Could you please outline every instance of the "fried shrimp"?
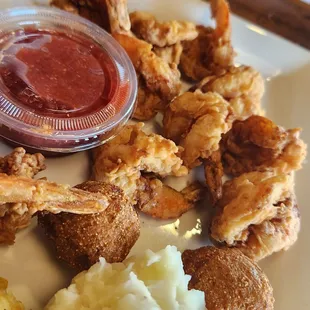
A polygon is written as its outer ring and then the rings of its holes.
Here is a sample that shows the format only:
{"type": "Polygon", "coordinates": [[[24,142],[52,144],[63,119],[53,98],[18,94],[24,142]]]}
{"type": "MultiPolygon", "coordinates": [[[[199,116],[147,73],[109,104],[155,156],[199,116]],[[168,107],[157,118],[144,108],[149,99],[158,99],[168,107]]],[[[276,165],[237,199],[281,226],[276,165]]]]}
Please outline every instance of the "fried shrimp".
{"type": "Polygon", "coordinates": [[[258,116],[253,116],[244,121],[235,121],[231,130],[224,135],[221,144],[222,157],[226,174],[237,176],[243,173],[257,170],[264,171],[273,169],[281,173],[288,173],[292,171],[300,169],[306,156],[306,145],[299,137],[301,129],[297,128],[287,130],[275,124],[270,120],[264,117],[258,116]]]}
{"type": "Polygon", "coordinates": [[[203,92],[207,92],[211,91],[219,94],[225,98],[230,104],[238,120],[243,120],[254,114],[262,114],[261,104],[261,100],[264,93],[264,81],[260,73],[251,67],[245,66],[238,67],[230,67],[221,74],[217,76],[207,76],[190,90],[194,91],[199,88],[203,92]]]}
{"type": "Polygon", "coordinates": [[[160,47],[170,46],[185,40],[191,40],[195,39],[198,35],[195,24],[190,22],[182,21],[174,21],[161,22],[157,21],[155,17],[151,14],[146,12],[136,11],[130,14],[130,18],[132,27],[132,31],[139,37],[151,44],[160,47]]]}
{"type": "Polygon", "coordinates": [[[199,81],[209,75],[218,74],[222,72],[225,69],[233,65],[234,56],[235,54],[231,44],[231,31],[229,5],[225,0],[212,0],[211,3],[212,16],[216,21],[216,28],[214,29],[202,26],[196,27],[199,33],[198,36],[195,40],[187,42],[188,41],[183,42],[183,48],[184,48],[180,63],[182,71],[187,77],[195,81],[199,81]]]}
{"type": "MultiPolygon", "coordinates": [[[[11,153],[4,157],[0,158],[0,173],[4,173],[7,175],[13,175],[23,177],[32,178],[38,173],[46,168],[44,163],[45,159],[43,155],[39,153],[33,154],[29,154],[21,147],[19,147],[14,149],[11,153]]],[[[30,225],[32,214],[29,212],[27,204],[23,203],[2,203],[0,206],[0,244],[13,244],[15,240],[15,236],[17,231],[30,225]]]]}
{"type": "Polygon", "coordinates": [[[212,221],[211,230],[211,236],[216,240],[220,242],[224,242],[229,246],[239,247],[244,253],[255,260],[259,260],[281,250],[287,250],[297,239],[300,228],[300,219],[293,189],[294,185],[293,176],[285,174],[275,174],[272,172],[250,172],[242,175],[225,183],[223,187],[223,196],[218,205],[218,212],[212,221]]]}
{"type": "Polygon", "coordinates": [[[97,0],[52,0],[51,5],[66,11],[70,13],[77,14],[89,20],[103,28],[108,31],[110,31],[110,27],[108,19],[107,9],[105,1],[97,0]]]}
{"type": "Polygon", "coordinates": [[[46,210],[55,213],[57,213],[65,211],[80,214],[85,214],[103,211],[109,204],[109,197],[94,193],[91,194],[87,192],[78,189],[72,188],[68,185],[54,183],[43,180],[34,180],[29,178],[13,176],[8,176],[4,174],[0,174],[0,203],[5,204],[21,204],[21,208],[26,203],[32,215],[38,211],[46,210]]]}
{"type": "Polygon", "coordinates": [[[165,60],[155,54],[152,50],[152,46],[145,42],[134,37],[132,37],[126,34],[119,34],[114,34],[115,39],[119,42],[126,51],[133,63],[138,74],[142,76],[148,89],[153,92],[159,95],[161,99],[169,101],[178,95],[181,89],[180,74],[177,68],[177,65],[173,63],[169,65],[165,60]]]}
{"type": "Polygon", "coordinates": [[[168,186],[163,184],[159,179],[142,177],[139,181],[137,196],[137,203],[136,207],[142,212],[155,218],[164,219],[172,219],[179,218],[181,215],[194,207],[196,202],[202,199],[204,195],[204,187],[199,182],[195,182],[185,188],[180,192],[179,192],[168,186]]]}
{"type": "Polygon", "coordinates": [[[126,195],[131,198],[134,205],[137,202],[136,193],[139,180],[141,176],[141,171],[154,173],[162,177],[170,175],[179,176],[185,175],[189,172],[178,155],[181,149],[176,146],[173,141],[168,140],[157,134],[146,134],[142,131],[143,123],[133,125],[128,125],[112,140],[94,150],[94,159],[93,176],[95,180],[102,181],[116,185],[123,189],[126,195]]]}
{"type": "Polygon", "coordinates": [[[169,64],[174,64],[179,65],[181,56],[182,55],[183,47],[181,43],[177,43],[175,44],[170,46],[164,47],[153,47],[153,50],[155,54],[164,60],[169,64]]]}
{"type": "Polygon", "coordinates": [[[221,96],[215,93],[211,92],[203,94],[199,89],[193,93],[187,92],[175,99],[169,106],[165,114],[163,123],[165,136],[180,144],[185,149],[182,153],[182,158],[187,167],[192,168],[201,164],[201,160],[208,158],[211,154],[219,149],[219,143],[221,139],[221,135],[229,130],[231,122],[230,118],[231,110],[229,103],[221,96]]]}
{"type": "Polygon", "coordinates": [[[127,0],[99,0],[99,2],[105,2],[107,8],[110,25],[110,29],[112,34],[115,33],[126,33],[130,32],[131,26],[127,5],[127,0]]]}
{"type": "Polygon", "coordinates": [[[224,174],[223,168],[221,160],[221,154],[219,150],[212,153],[211,156],[204,161],[204,169],[207,188],[208,192],[208,196],[210,203],[214,206],[222,196],[222,178],[224,174]]]}
{"type": "Polygon", "coordinates": [[[22,147],[17,147],[19,148],[14,149],[12,153],[4,157],[0,158],[0,173],[4,173],[8,175],[13,175],[27,177],[32,178],[38,173],[46,168],[44,163],[45,159],[41,153],[37,153],[32,155],[27,153],[22,147]]]}
{"type": "Polygon", "coordinates": [[[137,120],[144,121],[150,120],[152,118],[160,111],[163,111],[167,105],[166,102],[159,98],[159,96],[155,93],[149,90],[146,86],[144,80],[140,76],[138,86],[138,91],[136,101],[136,107],[132,117],[133,118],[137,120]]]}
{"type": "Polygon", "coordinates": [[[137,73],[142,76],[148,89],[152,92],[158,94],[161,99],[169,101],[179,94],[181,89],[180,74],[176,64],[169,64],[161,58],[156,55],[152,50],[152,45],[135,37],[130,30],[130,22],[126,0],[108,0],[107,5],[111,28],[111,32],[115,39],[120,43],[127,53],[132,61],[137,73]]]}

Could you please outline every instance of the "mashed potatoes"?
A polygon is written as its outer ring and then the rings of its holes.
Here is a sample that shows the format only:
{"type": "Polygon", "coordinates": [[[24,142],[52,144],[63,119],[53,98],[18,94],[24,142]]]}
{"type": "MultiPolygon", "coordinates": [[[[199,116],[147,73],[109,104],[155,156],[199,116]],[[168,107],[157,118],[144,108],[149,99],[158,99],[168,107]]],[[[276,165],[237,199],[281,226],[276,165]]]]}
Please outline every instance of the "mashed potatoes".
{"type": "Polygon", "coordinates": [[[98,310],[118,309],[135,310],[156,310],[160,309],[167,310],[200,310],[205,309],[204,293],[196,290],[188,290],[188,283],[191,277],[189,275],[185,275],[181,258],[181,253],[177,251],[176,247],[168,246],[157,253],[147,250],[143,255],[130,258],[121,263],[108,264],[103,258],[88,270],[81,273],[74,278],[71,285],[67,289],[63,289],[56,293],[45,309],[48,310],[85,310],[89,309],[98,310]]]}

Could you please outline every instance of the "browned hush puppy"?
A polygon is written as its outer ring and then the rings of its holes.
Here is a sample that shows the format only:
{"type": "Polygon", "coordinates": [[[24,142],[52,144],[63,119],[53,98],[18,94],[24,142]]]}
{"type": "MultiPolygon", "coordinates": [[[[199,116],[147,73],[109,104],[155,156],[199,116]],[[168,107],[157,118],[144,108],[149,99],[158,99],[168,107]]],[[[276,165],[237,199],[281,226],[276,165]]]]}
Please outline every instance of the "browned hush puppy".
{"type": "Polygon", "coordinates": [[[204,247],[194,250],[186,250],[182,255],[185,273],[191,275],[192,277],[189,283],[189,289],[197,289],[205,292],[206,309],[210,310],[228,309],[231,310],[270,310],[274,309],[274,302],[273,291],[268,279],[259,266],[237,249],[221,249],[213,247],[204,247]]]}
{"type": "Polygon", "coordinates": [[[53,214],[44,212],[38,216],[38,223],[45,231],[48,238],[52,240],[55,246],[58,259],[61,259],[77,270],[83,270],[87,269],[97,262],[100,257],[104,257],[109,263],[120,262],[124,260],[140,235],[140,223],[137,213],[124,197],[122,190],[113,185],[100,182],[89,181],[76,187],[91,192],[97,192],[110,197],[110,204],[106,210],[100,213],[85,215],[80,215],[68,213],[53,214]]]}

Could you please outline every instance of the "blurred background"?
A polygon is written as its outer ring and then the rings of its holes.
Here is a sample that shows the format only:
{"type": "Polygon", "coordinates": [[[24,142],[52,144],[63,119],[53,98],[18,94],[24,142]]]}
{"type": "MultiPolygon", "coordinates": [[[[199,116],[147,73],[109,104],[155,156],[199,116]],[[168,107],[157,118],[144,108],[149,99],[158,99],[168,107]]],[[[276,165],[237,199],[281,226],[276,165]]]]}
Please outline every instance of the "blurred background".
{"type": "Polygon", "coordinates": [[[234,13],[275,33],[308,49],[310,49],[310,0],[229,0],[231,9],[234,13]]]}

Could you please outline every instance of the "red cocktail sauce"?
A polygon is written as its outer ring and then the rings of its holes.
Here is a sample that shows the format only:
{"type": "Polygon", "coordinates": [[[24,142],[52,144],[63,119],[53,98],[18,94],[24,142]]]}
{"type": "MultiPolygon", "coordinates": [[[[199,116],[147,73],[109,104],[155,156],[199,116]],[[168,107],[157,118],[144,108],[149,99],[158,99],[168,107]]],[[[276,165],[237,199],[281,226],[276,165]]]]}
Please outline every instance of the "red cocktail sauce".
{"type": "Polygon", "coordinates": [[[127,122],[134,110],[137,90],[136,72],[127,54],[111,36],[98,26],[76,15],[52,8],[51,7],[14,8],[0,11],[0,137],[14,144],[50,155],[78,152],[96,147],[111,139],[127,122]]]}
{"type": "MultiPolygon", "coordinates": [[[[22,106],[28,110],[43,116],[54,116],[60,118],[67,118],[84,116],[101,109],[111,101],[119,86],[119,77],[114,62],[101,46],[85,37],[46,30],[40,30],[32,28],[26,28],[14,34],[14,40],[10,40],[1,46],[0,76],[5,87],[4,93],[15,101],[17,106],[22,106]]],[[[119,109],[122,103],[117,102],[119,109]]]]}

